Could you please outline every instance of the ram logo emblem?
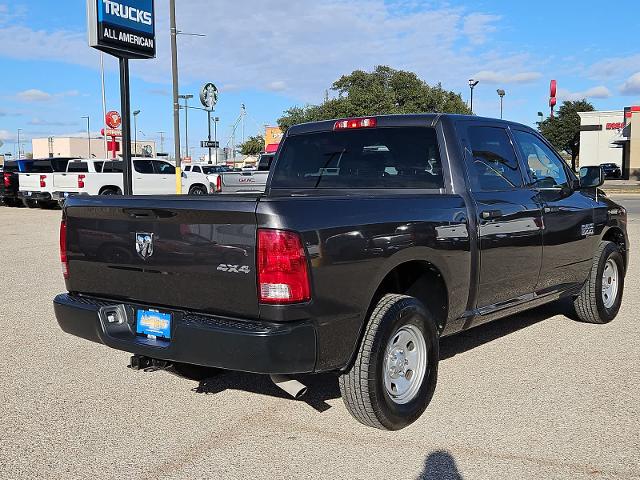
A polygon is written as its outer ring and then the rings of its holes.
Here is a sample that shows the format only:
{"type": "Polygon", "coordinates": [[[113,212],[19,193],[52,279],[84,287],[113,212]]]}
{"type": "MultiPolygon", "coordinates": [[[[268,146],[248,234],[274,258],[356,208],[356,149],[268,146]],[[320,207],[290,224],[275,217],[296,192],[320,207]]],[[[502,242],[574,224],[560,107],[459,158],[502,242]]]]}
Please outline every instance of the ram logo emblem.
{"type": "Polygon", "coordinates": [[[154,233],[136,233],[136,251],[141,258],[145,260],[152,256],[154,251],[153,239],[154,233]]]}

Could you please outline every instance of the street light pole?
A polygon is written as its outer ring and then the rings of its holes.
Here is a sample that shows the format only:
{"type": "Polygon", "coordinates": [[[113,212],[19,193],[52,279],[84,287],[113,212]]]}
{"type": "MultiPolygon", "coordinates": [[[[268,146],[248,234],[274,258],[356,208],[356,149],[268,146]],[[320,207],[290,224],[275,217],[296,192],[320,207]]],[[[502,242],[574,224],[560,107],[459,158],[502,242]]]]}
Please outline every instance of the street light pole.
{"type": "Polygon", "coordinates": [[[475,86],[477,86],[479,82],[478,80],[470,79],[469,78],[468,82],[470,89],[470,108],[472,115],[473,113],[473,93],[475,86]]]}
{"type": "Polygon", "coordinates": [[[184,105],[185,113],[185,149],[186,155],[188,158],[189,154],[189,150],[188,131],[188,112],[189,108],[188,103],[189,99],[193,98],[193,95],[189,94],[184,94],[186,95],[179,95],[179,98],[185,100],[185,107],[184,105]]]}
{"type": "Polygon", "coordinates": [[[164,153],[164,138],[165,132],[163,131],[158,131],[160,132],[156,132],[160,135],[160,152],[164,153]]]}
{"type": "Polygon", "coordinates": [[[83,116],[82,118],[87,120],[87,132],[88,152],[88,157],[90,160],[91,156],[91,147],[90,128],[90,117],[88,116],[83,116]]]}
{"type": "Polygon", "coordinates": [[[175,5],[175,0],[170,0],[170,26],[171,46],[172,68],[173,98],[173,112],[174,134],[174,152],[176,164],[176,194],[182,194],[182,186],[180,148],[179,101],[179,86],[178,67],[177,44],[176,10],[175,5]]]}
{"type": "Polygon", "coordinates": [[[500,119],[503,119],[503,99],[506,93],[504,89],[497,89],[497,92],[500,98],[500,119]]]}
{"type": "Polygon", "coordinates": [[[137,156],[138,152],[137,135],[138,130],[137,127],[137,117],[141,112],[140,110],[136,110],[133,112],[134,122],[134,152],[133,157],[137,156]]]}

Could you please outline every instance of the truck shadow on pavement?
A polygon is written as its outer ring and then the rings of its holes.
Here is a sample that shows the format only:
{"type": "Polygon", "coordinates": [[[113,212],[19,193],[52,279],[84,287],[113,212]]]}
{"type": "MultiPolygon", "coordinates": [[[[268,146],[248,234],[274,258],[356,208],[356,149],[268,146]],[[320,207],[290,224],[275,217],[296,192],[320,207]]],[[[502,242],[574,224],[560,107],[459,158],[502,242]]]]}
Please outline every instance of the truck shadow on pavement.
{"type": "MultiPolygon", "coordinates": [[[[546,305],[512,316],[479,326],[453,336],[442,339],[440,347],[440,360],[444,361],[455,356],[558,315],[564,315],[573,318],[571,302],[561,301],[546,305]]],[[[229,389],[238,390],[280,398],[293,401],[286,393],[273,384],[267,375],[262,375],[230,371],[221,371],[216,374],[202,380],[192,389],[195,393],[204,394],[217,394],[229,389]]],[[[331,408],[327,401],[341,398],[336,373],[293,376],[308,387],[308,392],[300,400],[321,413],[331,408]]],[[[434,457],[432,463],[447,452],[436,452],[440,457],[434,457]]],[[[444,477],[448,478],[461,478],[459,477],[444,477]]]]}
{"type": "Polygon", "coordinates": [[[455,460],[449,452],[441,450],[437,450],[429,454],[425,461],[424,469],[417,478],[417,480],[463,480],[463,478],[457,467],[455,460]]]}

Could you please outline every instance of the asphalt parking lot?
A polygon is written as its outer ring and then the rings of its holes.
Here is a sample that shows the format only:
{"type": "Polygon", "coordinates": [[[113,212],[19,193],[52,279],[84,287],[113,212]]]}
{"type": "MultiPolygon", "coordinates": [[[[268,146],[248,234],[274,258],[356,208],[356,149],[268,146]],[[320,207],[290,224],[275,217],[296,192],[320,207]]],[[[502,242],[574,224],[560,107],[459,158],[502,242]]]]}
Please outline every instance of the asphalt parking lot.
{"type": "Polygon", "coordinates": [[[163,372],[141,373],[125,368],[130,355],[63,334],[55,321],[51,299],[64,289],[58,254],[59,211],[0,208],[0,240],[2,244],[2,287],[0,297],[0,426],[0,479],[42,478],[53,479],[257,478],[450,479],[640,479],[640,256],[635,239],[640,238],[640,197],[622,198],[630,212],[631,261],[621,313],[613,323],[603,326],[581,324],[562,315],[565,305],[549,306],[483,326],[443,341],[438,389],[431,405],[421,419],[402,432],[383,432],[363,427],[349,416],[340,398],[335,378],[326,375],[309,379],[310,391],[304,402],[291,400],[262,376],[227,372],[198,383],[163,372]]]}

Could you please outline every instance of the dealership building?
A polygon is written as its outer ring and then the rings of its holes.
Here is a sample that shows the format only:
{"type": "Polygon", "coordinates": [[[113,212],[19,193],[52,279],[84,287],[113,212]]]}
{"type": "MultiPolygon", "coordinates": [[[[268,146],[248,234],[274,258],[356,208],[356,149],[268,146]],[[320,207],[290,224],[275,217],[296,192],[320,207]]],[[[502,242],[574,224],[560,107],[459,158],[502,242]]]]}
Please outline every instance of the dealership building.
{"type": "MultiPolygon", "coordinates": [[[[122,142],[118,140],[114,145],[112,140],[107,141],[107,151],[105,151],[105,143],[103,138],[94,138],[90,139],[79,137],[50,137],[46,138],[33,138],[32,145],[33,158],[64,157],[93,158],[112,158],[113,154],[112,149],[115,149],[117,158],[122,155],[122,142]]],[[[153,157],[157,156],[156,141],[138,141],[132,142],[132,155],[136,156],[153,157]]]]}
{"type": "Polygon", "coordinates": [[[631,106],[622,110],[608,111],[579,112],[581,124],[580,131],[580,153],[579,162],[580,166],[600,165],[606,163],[613,163],[621,167],[623,179],[640,180],[640,106],[631,106]]]}

